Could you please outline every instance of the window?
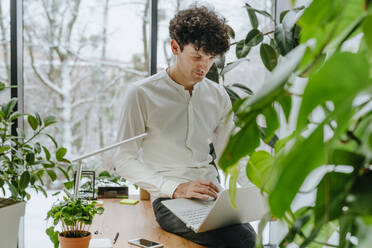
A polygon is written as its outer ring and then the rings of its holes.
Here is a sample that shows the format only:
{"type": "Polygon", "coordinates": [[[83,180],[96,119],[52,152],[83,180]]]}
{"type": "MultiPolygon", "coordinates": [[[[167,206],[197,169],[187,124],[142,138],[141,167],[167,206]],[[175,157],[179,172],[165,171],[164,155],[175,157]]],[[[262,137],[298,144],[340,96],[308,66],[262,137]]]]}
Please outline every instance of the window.
{"type": "MultiPolygon", "coordinates": [[[[58,123],[48,128],[48,132],[54,137],[58,143],[68,149],[68,155],[70,159],[116,142],[116,135],[121,108],[121,100],[126,90],[127,85],[148,75],[148,57],[149,50],[147,46],[149,34],[148,21],[149,0],[134,1],[126,0],[70,0],[66,1],[32,0],[24,0],[24,58],[25,112],[30,113],[38,112],[42,117],[53,115],[57,117],[58,123]]],[[[44,220],[53,198],[44,199],[42,195],[34,195],[27,208],[25,238],[26,247],[48,247],[50,242],[43,229],[36,230],[35,226],[46,227],[44,220]]],[[[109,151],[86,160],[84,164],[84,169],[103,171],[102,164],[112,164],[114,151],[109,151]]],[[[49,185],[50,190],[62,188],[64,178],[61,173],[61,180],[49,185]]],[[[52,147],[53,143],[46,137],[42,141],[52,147]]],[[[31,129],[26,129],[26,133],[31,133],[31,129]]]]}
{"type": "MultiPolygon", "coordinates": [[[[10,8],[9,3],[11,2],[5,0],[1,0],[0,3],[0,59],[0,82],[7,84],[5,85],[10,85],[10,8]]],[[[9,101],[10,97],[10,92],[9,88],[8,88],[0,92],[0,103],[2,104],[9,101]]]]}

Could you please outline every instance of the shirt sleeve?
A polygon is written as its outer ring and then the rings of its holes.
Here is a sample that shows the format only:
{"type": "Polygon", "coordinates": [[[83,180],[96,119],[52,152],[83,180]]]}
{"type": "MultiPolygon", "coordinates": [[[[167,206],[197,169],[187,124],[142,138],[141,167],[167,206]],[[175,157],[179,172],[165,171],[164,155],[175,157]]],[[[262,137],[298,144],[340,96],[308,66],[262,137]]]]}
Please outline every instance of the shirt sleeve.
{"type": "MultiPolygon", "coordinates": [[[[179,184],[178,182],[166,179],[141,161],[139,156],[142,142],[147,136],[124,144],[119,147],[119,148],[115,158],[115,169],[118,174],[129,181],[148,191],[154,197],[172,197],[175,190],[179,184]]],[[[130,86],[125,95],[122,110],[117,138],[118,142],[141,134],[146,132],[146,122],[147,120],[146,103],[143,92],[141,95],[141,89],[137,86],[130,86]]]]}

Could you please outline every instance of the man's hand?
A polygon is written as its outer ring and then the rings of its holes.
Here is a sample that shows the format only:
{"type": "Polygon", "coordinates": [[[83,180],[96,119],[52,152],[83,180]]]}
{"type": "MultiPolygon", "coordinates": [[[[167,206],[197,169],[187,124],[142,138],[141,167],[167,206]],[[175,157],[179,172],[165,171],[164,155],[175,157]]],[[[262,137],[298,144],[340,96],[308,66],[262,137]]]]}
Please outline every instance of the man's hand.
{"type": "Polygon", "coordinates": [[[192,198],[207,199],[212,196],[215,200],[217,198],[217,194],[220,190],[210,181],[196,180],[187,183],[183,183],[179,185],[176,189],[173,194],[173,198],[192,198]]]}

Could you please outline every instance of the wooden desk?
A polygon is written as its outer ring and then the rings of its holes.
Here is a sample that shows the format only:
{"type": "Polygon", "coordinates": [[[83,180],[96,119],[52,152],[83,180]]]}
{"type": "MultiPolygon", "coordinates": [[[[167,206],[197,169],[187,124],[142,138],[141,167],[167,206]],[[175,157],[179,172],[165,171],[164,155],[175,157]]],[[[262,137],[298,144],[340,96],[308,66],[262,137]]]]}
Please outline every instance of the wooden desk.
{"type": "MultiPolygon", "coordinates": [[[[181,248],[185,247],[196,248],[204,247],[173,234],[167,232],[160,228],[155,219],[151,203],[151,201],[147,200],[141,201],[135,205],[124,205],[119,203],[121,199],[103,199],[105,211],[101,216],[96,216],[90,229],[93,235],[93,238],[101,238],[99,237],[109,238],[113,240],[116,233],[119,232],[119,237],[116,243],[113,247],[118,248],[131,247],[128,243],[128,239],[140,238],[144,238],[164,244],[164,248],[181,248]],[[97,231],[98,229],[98,234],[93,234],[97,231]]],[[[138,199],[138,196],[134,197],[129,197],[138,199]]]]}

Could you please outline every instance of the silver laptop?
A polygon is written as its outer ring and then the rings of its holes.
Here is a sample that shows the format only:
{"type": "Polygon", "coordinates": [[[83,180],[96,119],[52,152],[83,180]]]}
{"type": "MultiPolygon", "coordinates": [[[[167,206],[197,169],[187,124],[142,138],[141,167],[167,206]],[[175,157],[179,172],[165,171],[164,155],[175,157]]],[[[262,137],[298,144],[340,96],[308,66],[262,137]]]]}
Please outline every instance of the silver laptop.
{"type": "Polygon", "coordinates": [[[216,229],[235,224],[244,223],[259,220],[268,212],[267,201],[261,194],[260,190],[253,186],[246,188],[237,188],[236,199],[236,204],[237,208],[232,207],[228,193],[228,189],[218,193],[218,197],[215,201],[211,200],[187,199],[180,198],[162,201],[163,204],[190,228],[197,233],[216,229]]]}

